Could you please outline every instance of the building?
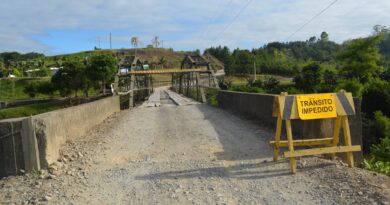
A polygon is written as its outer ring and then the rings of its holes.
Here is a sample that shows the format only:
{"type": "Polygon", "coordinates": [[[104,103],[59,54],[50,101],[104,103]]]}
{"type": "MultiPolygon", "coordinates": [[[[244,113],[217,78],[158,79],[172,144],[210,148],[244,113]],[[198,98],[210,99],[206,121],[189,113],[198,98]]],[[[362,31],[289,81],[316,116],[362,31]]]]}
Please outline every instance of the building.
{"type": "Polygon", "coordinates": [[[182,61],[181,66],[182,69],[201,68],[209,68],[209,64],[210,64],[208,60],[201,55],[197,54],[190,54],[186,55],[182,61]]]}

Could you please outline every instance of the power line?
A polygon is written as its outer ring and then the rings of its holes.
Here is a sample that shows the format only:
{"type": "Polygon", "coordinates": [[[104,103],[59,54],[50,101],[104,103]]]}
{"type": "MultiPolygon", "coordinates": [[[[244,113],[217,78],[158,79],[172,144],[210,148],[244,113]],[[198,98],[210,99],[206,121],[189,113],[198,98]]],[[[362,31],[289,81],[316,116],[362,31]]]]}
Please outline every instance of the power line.
{"type": "MultiPolygon", "coordinates": [[[[213,17],[207,22],[210,24],[215,23],[217,19],[219,19],[222,15],[227,9],[231,4],[233,1],[234,0],[230,0],[224,7],[221,6],[223,6],[223,2],[222,2],[219,4],[218,4],[217,8],[214,13],[213,17]],[[222,8],[224,8],[220,10],[220,12],[217,11],[221,8],[222,8]]],[[[208,40],[207,37],[210,33],[210,29],[204,29],[201,34],[200,37],[204,45],[206,45],[208,44],[208,40]]]]}
{"type": "MultiPolygon", "coordinates": [[[[215,21],[221,17],[221,16],[227,9],[231,4],[233,1],[234,0],[230,0],[226,5],[226,7],[225,5],[221,11],[220,9],[220,12],[215,12],[213,18],[210,19],[212,20],[208,22],[211,23],[215,23],[215,21]]],[[[218,4],[217,11],[219,10],[220,7],[221,9],[222,4],[220,4],[219,6],[218,4]]],[[[206,37],[209,32],[209,30],[205,30],[207,31],[203,33],[206,34],[206,37]]],[[[202,35],[203,37],[205,36],[203,35],[202,35]]]]}
{"type": "Polygon", "coordinates": [[[285,41],[287,41],[293,36],[301,30],[307,25],[313,21],[314,19],[318,17],[333,5],[339,0],[335,0],[332,2],[326,7],[325,8],[315,15],[308,21],[300,27],[287,38],[286,39],[285,41]]]}
{"type": "Polygon", "coordinates": [[[220,35],[228,29],[234,22],[243,12],[250,4],[253,0],[249,0],[244,7],[241,8],[241,9],[234,17],[226,27],[224,27],[224,29],[219,32],[213,40],[214,41],[218,39],[220,35]]]}

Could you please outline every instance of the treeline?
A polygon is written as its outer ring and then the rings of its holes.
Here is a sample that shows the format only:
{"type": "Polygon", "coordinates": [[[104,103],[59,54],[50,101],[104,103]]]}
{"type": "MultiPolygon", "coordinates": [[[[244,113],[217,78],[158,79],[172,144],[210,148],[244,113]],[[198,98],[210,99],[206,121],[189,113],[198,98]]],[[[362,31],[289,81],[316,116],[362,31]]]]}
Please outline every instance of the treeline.
{"type": "Polygon", "coordinates": [[[23,72],[30,69],[42,69],[42,73],[47,73],[50,71],[45,67],[46,61],[46,59],[44,54],[33,52],[23,54],[16,52],[2,52],[4,53],[0,53],[0,78],[2,77],[6,77],[11,74],[19,77],[23,76],[23,72]]]}
{"type": "Polygon", "coordinates": [[[329,41],[327,33],[323,32],[318,39],[313,37],[304,42],[270,43],[259,49],[245,50],[235,49],[231,53],[227,47],[208,48],[205,52],[209,52],[224,62],[227,74],[252,74],[255,61],[258,73],[285,75],[293,77],[292,84],[282,85],[274,77],[269,77],[263,80],[248,79],[247,85],[234,85],[230,81],[220,80],[220,88],[248,92],[263,92],[277,94],[286,90],[289,94],[310,93],[319,93],[336,92],[343,89],[362,99],[361,107],[363,114],[363,149],[371,155],[364,162],[365,168],[384,173],[390,176],[390,50],[390,31],[387,27],[376,26],[372,35],[368,37],[355,39],[339,44],[329,41]]]}
{"type": "MultiPolygon", "coordinates": [[[[323,31],[319,37],[314,36],[305,41],[283,42],[271,42],[259,48],[250,50],[237,48],[232,51],[226,46],[211,47],[205,50],[205,54],[207,52],[215,56],[225,64],[225,71],[228,75],[249,74],[253,74],[255,66],[257,73],[281,75],[284,76],[293,76],[300,72],[304,66],[314,61],[329,70],[335,70],[340,69],[340,63],[338,56],[350,41],[347,41],[342,44],[338,44],[330,40],[329,39],[329,35],[323,31]]],[[[387,32],[385,36],[378,45],[383,58],[379,60],[383,66],[388,68],[390,65],[390,34],[387,32]]],[[[388,31],[387,27],[375,26],[373,32],[378,33],[388,31]]]]}

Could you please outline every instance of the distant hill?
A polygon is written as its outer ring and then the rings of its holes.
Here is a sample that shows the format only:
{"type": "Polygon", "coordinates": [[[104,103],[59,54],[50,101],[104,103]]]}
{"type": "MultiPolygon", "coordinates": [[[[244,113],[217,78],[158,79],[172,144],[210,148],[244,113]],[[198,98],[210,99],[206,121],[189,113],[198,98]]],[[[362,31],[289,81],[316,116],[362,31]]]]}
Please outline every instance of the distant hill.
{"type": "Polygon", "coordinates": [[[165,68],[180,67],[182,61],[186,53],[190,52],[178,51],[173,51],[172,49],[158,48],[139,48],[137,49],[109,49],[99,50],[87,51],[76,53],[61,55],[51,56],[47,57],[48,63],[53,65],[64,60],[68,58],[83,58],[87,57],[91,55],[104,53],[107,54],[111,54],[117,57],[118,61],[123,60],[127,56],[135,55],[139,57],[143,61],[145,61],[153,67],[160,67],[163,62],[165,68]]]}

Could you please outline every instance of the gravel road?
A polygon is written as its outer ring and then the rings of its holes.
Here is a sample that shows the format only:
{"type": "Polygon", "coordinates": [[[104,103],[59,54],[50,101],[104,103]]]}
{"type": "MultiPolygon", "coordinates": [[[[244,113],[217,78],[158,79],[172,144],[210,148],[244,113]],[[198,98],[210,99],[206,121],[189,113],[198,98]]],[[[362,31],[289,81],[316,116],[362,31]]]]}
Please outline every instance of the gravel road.
{"type": "Polygon", "coordinates": [[[339,161],[331,161],[316,157],[301,158],[298,163],[298,172],[294,175],[290,174],[288,161],[283,159],[275,163],[272,159],[272,151],[267,143],[273,136],[272,131],[263,128],[256,123],[235,116],[220,109],[203,104],[197,104],[178,106],[171,102],[164,93],[161,93],[161,104],[157,107],[142,106],[113,115],[87,135],[66,144],[62,150],[62,156],[58,163],[53,164],[47,172],[28,174],[23,176],[9,177],[0,180],[0,204],[183,204],[389,204],[390,188],[390,181],[389,177],[357,168],[349,168],[339,161]]]}

